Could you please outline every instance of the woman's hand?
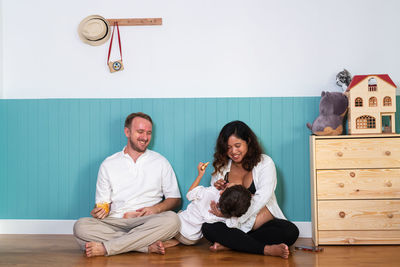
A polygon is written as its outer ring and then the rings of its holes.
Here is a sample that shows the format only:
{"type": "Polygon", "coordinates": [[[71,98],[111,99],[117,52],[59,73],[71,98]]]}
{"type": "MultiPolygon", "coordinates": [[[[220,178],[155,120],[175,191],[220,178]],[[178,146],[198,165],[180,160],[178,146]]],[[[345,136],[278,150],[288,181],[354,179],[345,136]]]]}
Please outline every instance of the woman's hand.
{"type": "Polygon", "coordinates": [[[216,201],[211,201],[210,205],[210,209],[209,212],[218,217],[224,217],[224,215],[223,215],[218,207],[218,203],[214,202],[216,201]]]}
{"type": "Polygon", "coordinates": [[[218,180],[214,183],[214,187],[219,190],[222,190],[226,188],[227,184],[225,180],[224,179],[220,179],[218,180]]]}

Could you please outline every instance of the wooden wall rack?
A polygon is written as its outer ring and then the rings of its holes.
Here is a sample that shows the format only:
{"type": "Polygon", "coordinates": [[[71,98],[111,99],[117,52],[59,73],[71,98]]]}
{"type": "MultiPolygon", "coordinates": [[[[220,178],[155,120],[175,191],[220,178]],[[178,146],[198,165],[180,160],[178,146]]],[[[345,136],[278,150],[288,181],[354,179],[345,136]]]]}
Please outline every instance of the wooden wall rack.
{"type": "Polygon", "coordinates": [[[122,19],[107,19],[108,22],[110,26],[114,25],[115,20],[116,21],[118,22],[118,26],[138,26],[157,25],[162,25],[162,18],[124,18],[122,19]]]}

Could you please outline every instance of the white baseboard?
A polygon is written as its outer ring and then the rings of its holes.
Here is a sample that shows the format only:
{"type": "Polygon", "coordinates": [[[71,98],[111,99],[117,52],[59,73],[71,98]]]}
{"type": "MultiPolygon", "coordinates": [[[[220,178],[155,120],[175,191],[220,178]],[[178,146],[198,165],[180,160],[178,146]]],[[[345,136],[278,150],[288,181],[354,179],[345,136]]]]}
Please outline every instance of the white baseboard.
{"type": "Polygon", "coordinates": [[[298,228],[300,233],[299,236],[300,237],[307,238],[311,238],[312,236],[312,223],[310,222],[293,222],[298,228]]]}
{"type": "MultiPolygon", "coordinates": [[[[77,220],[24,220],[0,219],[0,234],[72,234],[73,225],[77,220]]],[[[300,233],[299,237],[310,238],[311,236],[311,222],[293,222],[299,229],[300,233]]]]}
{"type": "Polygon", "coordinates": [[[0,219],[0,234],[72,234],[73,225],[77,220],[26,220],[0,219]]]}

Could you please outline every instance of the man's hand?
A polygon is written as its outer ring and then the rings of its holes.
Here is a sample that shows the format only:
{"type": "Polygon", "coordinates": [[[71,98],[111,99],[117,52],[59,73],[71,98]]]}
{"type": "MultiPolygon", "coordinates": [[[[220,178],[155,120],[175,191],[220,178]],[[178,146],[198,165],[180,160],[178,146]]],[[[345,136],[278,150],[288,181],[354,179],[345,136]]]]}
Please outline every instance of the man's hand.
{"type": "Polygon", "coordinates": [[[218,207],[218,203],[214,202],[216,201],[211,201],[210,205],[210,209],[209,212],[218,217],[225,217],[221,212],[219,208],[218,207]]]}
{"type": "Polygon", "coordinates": [[[108,216],[109,212],[108,214],[104,209],[99,207],[95,207],[90,213],[92,216],[93,217],[99,219],[103,219],[108,216]]]}
{"type": "Polygon", "coordinates": [[[153,206],[151,207],[147,207],[139,209],[138,210],[124,213],[123,218],[132,218],[146,216],[154,214],[156,214],[160,213],[160,211],[157,207],[153,206]]]}
{"type": "Polygon", "coordinates": [[[146,216],[154,214],[158,214],[163,212],[166,211],[171,210],[175,208],[180,205],[181,201],[181,198],[167,198],[162,202],[150,207],[146,207],[135,210],[137,211],[126,212],[123,216],[123,218],[130,218],[146,216]]]}
{"type": "Polygon", "coordinates": [[[124,213],[123,218],[127,219],[130,218],[140,217],[141,216],[141,212],[135,211],[130,211],[132,212],[128,212],[124,213]]]}
{"type": "Polygon", "coordinates": [[[154,206],[150,206],[152,207],[147,207],[136,210],[136,212],[139,212],[139,216],[138,217],[146,216],[154,214],[156,214],[160,213],[160,210],[156,207],[154,206]]]}

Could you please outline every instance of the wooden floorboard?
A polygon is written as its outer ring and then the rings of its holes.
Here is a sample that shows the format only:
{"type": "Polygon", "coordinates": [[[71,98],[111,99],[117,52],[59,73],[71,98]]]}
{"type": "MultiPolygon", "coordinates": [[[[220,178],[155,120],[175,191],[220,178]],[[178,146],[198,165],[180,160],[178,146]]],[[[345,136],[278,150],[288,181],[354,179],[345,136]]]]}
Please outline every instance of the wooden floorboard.
{"type": "MultiPolygon", "coordinates": [[[[389,246],[323,246],[324,252],[291,251],[289,259],[228,251],[213,253],[208,250],[209,244],[206,240],[195,246],[179,246],[167,249],[166,255],[146,254],[133,252],[109,257],[86,258],[71,235],[0,235],[0,266],[101,266],[188,266],[192,267],[203,266],[216,266],[220,267],[229,266],[324,266],[330,267],[359,266],[400,266],[400,246],[395,245],[389,246]]],[[[302,238],[297,241],[296,245],[312,245],[312,240],[302,238]]]]}

